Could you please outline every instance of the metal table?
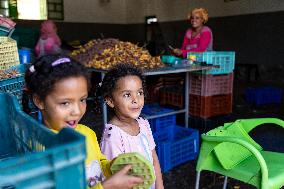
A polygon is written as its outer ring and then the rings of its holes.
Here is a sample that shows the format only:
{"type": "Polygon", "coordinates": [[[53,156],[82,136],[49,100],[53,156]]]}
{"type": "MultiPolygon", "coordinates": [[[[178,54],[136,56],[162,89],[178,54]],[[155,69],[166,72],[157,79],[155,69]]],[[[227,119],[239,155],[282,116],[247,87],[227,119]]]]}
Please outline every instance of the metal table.
{"type": "MultiPolygon", "coordinates": [[[[185,100],[184,109],[182,109],[174,111],[167,113],[156,115],[148,116],[145,118],[149,119],[152,119],[175,114],[184,113],[185,115],[185,127],[188,127],[188,118],[189,112],[188,108],[189,104],[189,98],[187,97],[189,93],[189,73],[191,72],[204,70],[208,70],[217,66],[211,66],[213,65],[208,66],[194,65],[189,65],[191,66],[181,67],[170,67],[170,66],[157,69],[148,70],[144,70],[144,75],[146,76],[159,75],[169,74],[180,73],[185,73],[185,100]]],[[[103,103],[103,123],[106,124],[107,122],[107,107],[105,103],[103,103]]],[[[105,70],[97,69],[93,68],[88,69],[92,72],[96,72],[101,73],[101,79],[103,79],[107,70],[105,70]]]]}

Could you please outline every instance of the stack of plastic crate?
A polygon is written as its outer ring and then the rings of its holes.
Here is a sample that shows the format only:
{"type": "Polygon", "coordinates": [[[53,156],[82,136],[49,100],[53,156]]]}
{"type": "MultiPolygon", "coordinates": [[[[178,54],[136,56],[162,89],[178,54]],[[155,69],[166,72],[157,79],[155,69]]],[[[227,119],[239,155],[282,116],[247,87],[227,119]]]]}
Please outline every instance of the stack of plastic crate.
{"type": "Polygon", "coordinates": [[[205,62],[206,64],[215,66],[217,67],[210,70],[203,71],[193,74],[191,74],[189,84],[189,113],[191,116],[195,116],[203,118],[207,118],[215,116],[228,114],[232,112],[232,105],[233,83],[233,73],[235,62],[235,52],[226,52],[210,51],[212,52],[196,53],[188,53],[188,58],[196,62],[205,62]]]}
{"type": "Polygon", "coordinates": [[[147,85],[148,89],[147,88],[148,95],[147,93],[148,98],[148,102],[155,102],[159,101],[161,105],[168,105],[177,107],[182,108],[184,105],[183,100],[184,102],[183,92],[181,92],[183,89],[184,77],[180,75],[174,74],[169,74],[171,75],[163,76],[159,77],[159,79],[155,81],[155,80],[156,79],[147,81],[147,85]]]}
{"type": "Polygon", "coordinates": [[[183,108],[184,106],[184,94],[183,85],[175,85],[177,86],[163,87],[160,91],[160,103],[163,105],[168,105],[180,108],[183,108]]]}
{"type": "Polygon", "coordinates": [[[160,164],[162,172],[166,172],[170,170],[174,167],[181,164],[194,159],[197,157],[199,150],[199,134],[198,130],[187,128],[181,127],[176,124],[176,114],[171,114],[174,110],[169,108],[163,107],[156,103],[154,104],[148,104],[143,107],[142,113],[146,116],[151,116],[164,114],[168,112],[171,115],[156,117],[158,118],[148,119],[152,130],[156,145],[156,149],[160,164]]]}

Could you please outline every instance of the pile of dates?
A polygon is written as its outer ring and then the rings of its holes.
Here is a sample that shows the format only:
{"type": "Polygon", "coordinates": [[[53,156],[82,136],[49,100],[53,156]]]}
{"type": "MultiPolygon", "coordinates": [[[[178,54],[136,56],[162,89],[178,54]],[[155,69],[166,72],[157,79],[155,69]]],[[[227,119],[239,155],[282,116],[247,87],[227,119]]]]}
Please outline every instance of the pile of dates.
{"type": "Polygon", "coordinates": [[[119,41],[118,39],[109,38],[107,39],[100,39],[92,40],[87,43],[71,53],[71,57],[72,57],[86,66],[91,68],[102,69],[106,70],[117,64],[122,63],[130,63],[135,65],[143,69],[152,69],[156,68],[165,67],[161,60],[159,56],[157,57],[152,57],[148,51],[139,46],[132,43],[128,42],[119,41]]]}
{"type": "Polygon", "coordinates": [[[17,70],[9,69],[7,70],[0,70],[0,80],[8,79],[11,78],[16,77],[21,75],[17,70]]]}

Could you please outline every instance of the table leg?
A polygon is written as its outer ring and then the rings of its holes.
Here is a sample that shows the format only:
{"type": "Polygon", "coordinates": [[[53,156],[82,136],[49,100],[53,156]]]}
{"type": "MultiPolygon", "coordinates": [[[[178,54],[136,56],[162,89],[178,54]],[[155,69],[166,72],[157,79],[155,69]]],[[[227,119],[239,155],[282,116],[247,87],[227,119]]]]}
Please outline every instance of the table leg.
{"type": "Polygon", "coordinates": [[[186,74],[185,81],[185,96],[184,94],[185,100],[185,108],[184,106],[185,110],[185,127],[188,128],[189,110],[189,72],[184,73],[186,74]]]}
{"type": "MultiPolygon", "coordinates": [[[[103,113],[103,124],[105,125],[107,122],[107,106],[105,102],[104,101],[102,105],[103,113]]],[[[102,82],[105,75],[104,73],[101,73],[101,80],[102,82]]]]}

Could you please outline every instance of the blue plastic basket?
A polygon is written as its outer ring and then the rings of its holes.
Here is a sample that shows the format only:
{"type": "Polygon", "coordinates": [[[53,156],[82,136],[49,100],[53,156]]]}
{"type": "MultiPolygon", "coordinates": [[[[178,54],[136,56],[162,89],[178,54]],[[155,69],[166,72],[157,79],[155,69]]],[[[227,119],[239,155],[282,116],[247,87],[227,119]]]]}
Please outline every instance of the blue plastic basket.
{"type": "Polygon", "coordinates": [[[247,88],[245,91],[245,97],[247,102],[253,104],[257,105],[272,104],[280,104],[282,101],[282,94],[283,90],[281,88],[271,87],[261,87],[257,88],[247,88]]]}
{"type": "Polygon", "coordinates": [[[16,96],[19,103],[20,103],[20,107],[22,107],[22,99],[24,84],[25,86],[24,74],[27,67],[27,65],[18,65],[9,69],[14,69],[18,71],[20,74],[19,76],[11,78],[5,79],[0,80],[0,92],[4,92],[9,93],[16,96]]]}
{"type": "Polygon", "coordinates": [[[29,49],[18,49],[19,58],[20,62],[20,64],[31,63],[31,50],[29,49]]]}
{"type": "Polygon", "coordinates": [[[154,132],[154,137],[156,144],[156,148],[162,172],[166,172],[170,170],[174,167],[188,161],[196,158],[199,152],[199,134],[198,130],[176,126],[169,126],[155,133],[154,132]]]}
{"type": "Polygon", "coordinates": [[[190,52],[187,54],[187,58],[194,59],[198,62],[205,62],[208,64],[219,66],[219,68],[214,68],[209,70],[203,71],[201,72],[204,74],[211,74],[215,75],[220,74],[227,74],[233,72],[235,65],[235,52],[225,51],[210,51],[208,52],[199,53],[197,52],[190,52]]]}
{"type": "Polygon", "coordinates": [[[16,98],[9,94],[0,93],[0,98],[1,110],[0,117],[1,121],[0,126],[0,188],[15,188],[19,189],[28,188],[73,188],[84,189],[86,188],[84,160],[86,156],[85,141],[83,136],[69,128],[63,129],[57,134],[55,134],[45,127],[20,110],[19,104],[17,103],[16,98]]]}
{"type": "MultiPolygon", "coordinates": [[[[169,126],[176,125],[176,115],[167,115],[169,116],[165,116],[148,120],[151,127],[153,133],[154,133],[164,128],[169,126]]],[[[144,116],[154,115],[158,115],[171,112],[175,110],[168,108],[166,108],[161,106],[157,103],[153,103],[155,104],[145,104],[142,110],[142,114],[146,115],[144,116]]]]}

